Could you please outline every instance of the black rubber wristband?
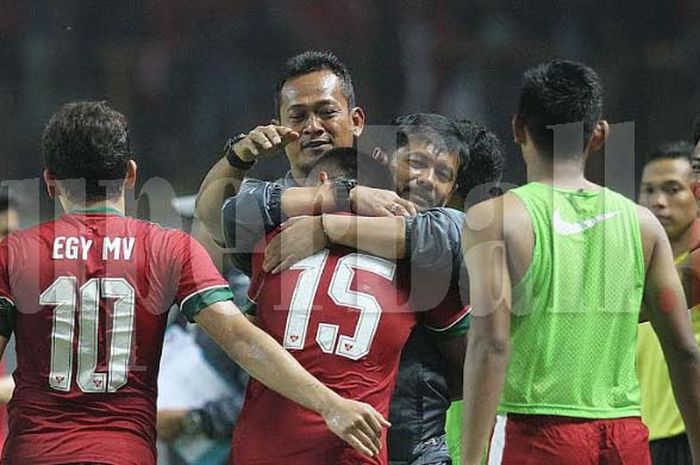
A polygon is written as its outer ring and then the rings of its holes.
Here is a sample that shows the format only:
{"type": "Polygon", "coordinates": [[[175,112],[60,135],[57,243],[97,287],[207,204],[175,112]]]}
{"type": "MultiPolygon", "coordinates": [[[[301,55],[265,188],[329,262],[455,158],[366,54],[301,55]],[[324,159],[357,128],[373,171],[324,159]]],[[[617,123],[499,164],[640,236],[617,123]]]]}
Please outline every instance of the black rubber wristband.
{"type": "Polygon", "coordinates": [[[336,211],[351,211],[350,192],[357,184],[357,180],[341,177],[334,179],[336,211]]]}
{"type": "Polygon", "coordinates": [[[229,138],[226,143],[224,147],[224,155],[227,161],[231,167],[241,170],[248,170],[255,164],[255,160],[245,161],[238,157],[234,150],[234,146],[240,141],[246,137],[246,134],[239,134],[239,135],[229,138]]]}

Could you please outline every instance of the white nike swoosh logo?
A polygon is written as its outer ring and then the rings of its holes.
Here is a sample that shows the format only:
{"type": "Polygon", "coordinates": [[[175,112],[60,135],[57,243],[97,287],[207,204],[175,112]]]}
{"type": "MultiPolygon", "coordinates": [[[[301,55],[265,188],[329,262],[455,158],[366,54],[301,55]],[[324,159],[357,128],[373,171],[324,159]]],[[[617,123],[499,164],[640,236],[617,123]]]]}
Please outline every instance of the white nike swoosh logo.
{"type": "Polygon", "coordinates": [[[556,233],[560,235],[574,235],[579,234],[587,230],[592,228],[598,224],[614,217],[621,213],[621,211],[617,211],[600,214],[596,216],[573,223],[565,221],[561,217],[559,210],[555,210],[553,217],[553,226],[556,233]]]}

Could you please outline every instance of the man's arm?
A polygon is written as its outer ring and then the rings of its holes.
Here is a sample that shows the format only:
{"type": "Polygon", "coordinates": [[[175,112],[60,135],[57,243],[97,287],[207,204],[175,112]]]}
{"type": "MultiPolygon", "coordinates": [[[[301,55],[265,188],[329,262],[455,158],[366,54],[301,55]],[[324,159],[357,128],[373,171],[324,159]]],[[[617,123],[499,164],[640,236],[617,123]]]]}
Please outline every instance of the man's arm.
{"type": "Polygon", "coordinates": [[[229,300],[210,305],[194,316],[195,320],[222,348],[236,362],[264,385],[304,407],[320,414],[333,432],[361,452],[371,456],[378,452],[381,442],[382,429],[391,425],[369,405],[341,398],[311,375],[286,351],[271,337],[256,327],[243,316],[229,300]]]}
{"type": "Polygon", "coordinates": [[[197,217],[204,225],[212,236],[218,243],[223,244],[224,240],[222,229],[221,209],[226,199],[237,193],[249,168],[246,164],[254,162],[257,158],[277,152],[290,142],[298,139],[299,135],[287,127],[272,125],[259,126],[249,132],[234,144],[227,143],[225,149],[225,156],[214,165],[205,178],[197,195],[195,212],[197,217]],[[227,151],[230,158],[237,161],[238,167],[234,167],[227,159],[227,151]]]}
{"type": "MultiPolygon", "coordinates": [[[[461,248],[461,230],[464,214],[455,210],[440,208],[434,208],[426,211],[414,217],[387,217],[379,218],[324,215],[324,225],[329,241],[389,259],[404,259],[410,271],[405,277],[409,279],[410,301],[414,311],[428,310],[437,306],[450,291],[450,286],[461,287],[466,276],[461,248]]],[[[290,249],[295,250],[293,241],[290,249]]]]}
{"type": "Polygon", "coordinates": [[[239,269],[249,276],[251,271],[251,255],[257,243],[268,233],[281,223],[280,197],[282,192],[282,187],[279,183],[250,179],[246,179],[238,194],[227,200],[221,212],[221,217],[223,221],[223,232],[224,242],[229,249],[233,263],[239,269]]]}
{"type": "Polygon", "coordinates": [[[463,389],[464,409],[461,452],[463,465],[478,465],[492,428],[505,380],[510,348],[509,334],[511,299],[511,283],[507,260],[507,251],[503,228],[503,197],[476,205],[468,212],[463,229],[463,248],[470,280],[472,314],[468,345],[464,368],[464,385],[463,389]]]}
{"type": "Polygon", "coordinates": [[[700,354],[693,333],[685,297],[679,277],[674,266],[672,251],[664,230],[650,212],[640,209],[640,222],[645,243],[652,243],[651,247],[645,247],[645,256],[649,256],[644,295],[644,304],[647,309],[651,323],[659,339],[668,367],[674,394],[689,437],[694,463],[700,463],[700,354]]]}
{"type": "Polygon", "coordinates": [[[403,258],[405,254],[404,242],[406,235],[403,223],[397,221],[394,215],[407,216],[416,212],[414,203],[400,198],[395,192],[361,186],[355,186],[350,193],[350,201],[352,209],[356,214],[369,216],[350,220],[344,215],[335,215],[329,218],[329,232],[325,231],[320,217],[308,216],[337,211],[333,183],[327,183],[318,187],[296,187],[284,189],[279,193],[265,197],[257,195],[263,218],[272,217],[273,226],[279,225],[284,218],[290,218],[283,226],[282,233],[273,238],[266,248],[263,266],[264,271],[275,273],[283,271],[293,264],[327,246],[330,242],[358,249],[389,259],[403,258]],[[386,218],[374,218],[374,214],[386,218]]]}
{"type": "Polygon", "coordinates": [[[196,216],[205,227],[214,240],[220,244],[224,243],[222,228],[221,209],[226,199],[235,194],[239,189],[246,175],[247,170],[232,167],[225,158],[221,158],[210,170],[203,181],[197,196],[195,212],[196,216]]]}
{"type": "MultiPolygon", "coordinates": [[[[356,186],[350,192],[349,198],[351,210],[359,215],[368,216],[408,216],[418,214],[415,205],[411,202],[400,197],[393,191],[362,186],[356,186]]],[[[282,193],[281,204],[282,213],[288,218],[305,215],[315,215],[334,212],[338,210],[335,199],[334,185],[330,182],[318,187],[296,187],[287,189],[282,193]]]]}
{"type": "Polygon", "coordinates": [[[306,216],[293,218],[284,223],[282,232],[271,241],[266,250],[266,258],[262,268],[269,273],[283,271],[295,263],[332,243],[356,249],[391,260],[409,258],[413,269],[423,272],[439,273],[442,281],[457,280],[462,268],[462,257],[460,239],[463,214],[455,210],[435,207],[414,217],[391,216],[381,217],[359,217],[344,215],[324,214],[322,220],[317,217],[306,216]],[[434,240],[438,236],[442,240],[434,240]]]}
{"type": "Polygon", "coordinates": [[[311,216],[304,215],[291,218],[282,225],[282,231],[270,240],[266,247],[262,267],[264,271],[275,274],[286,270],[299,261],[332,244],[342,245],[351,248],[364,251],[377,256],[389,259],[399,259],[405,256],[405,229],[402,217],[360,217],[345,215],[333,215],[311,216]]]}
{"type": "Polygon", "coordinates": [[[363,217],[343,215],[323,215],[322,226],[329,242],[364,251],[388,259],[403,259],[406,255],[406,248],[405,219],[400,216],[372,217],[363,217]]]}
{"type": "Polygon", "coordinates": [[[464,216],[460,211],[443,208],[433,208],[412,217],[353,217],[338,215],[324,215],[323,226],[330,242],[363,250],[388,259],[398,259],[409,258],[413,266],[423,270],[444,269],[457,264],[456,270],[460,269],[459,265],[463,259],[461,251],[461,228],[464,216]]]}
{"type": "Polygon", "coordinates": [[[162,267],[170,270],[170,280],[176,287],[175,300],[180,308],[180,312],[192,322],[197,322],[222,349],[242,367],[263,384],[293,401],[322,415],[331,430],[358,450],[369,455],[375,454],[380,446],[383,427],[390,426],[370,405],[343,399],[318,381],[272,338],[254,325],[239,311],[232,301],[233,295],[202,246],[192,237],[179,231],[169,231],[167,238],[170,242],[162,247],[159,259],[162,267]]]}

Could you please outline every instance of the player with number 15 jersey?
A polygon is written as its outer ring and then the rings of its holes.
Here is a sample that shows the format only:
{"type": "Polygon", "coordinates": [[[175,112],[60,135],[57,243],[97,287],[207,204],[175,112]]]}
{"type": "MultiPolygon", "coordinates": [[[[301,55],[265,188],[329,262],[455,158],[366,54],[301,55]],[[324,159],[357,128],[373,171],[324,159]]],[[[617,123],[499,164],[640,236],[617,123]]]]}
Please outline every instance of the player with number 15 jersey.
{"type": "MultiPolygon", "coordinates": [[[[273,232],[258,245],[253,257],[253,273],[249,296],[255,304],[256,323],[288,350],[311,373],[341,396],[370,404],[383,415],[387,415],[396,378],[401,351],[412,329],[420,319],[429,327],[437,331],[460,330],[468,311],[461,303],[458,292],[451,293],[439,307],[428,312],[413,313],[409,303],[408,277],[404,269],[392,261],[340,247],[325,249],[300,261],[279,275],[262,272],[263,251],[273,232]]],[[[383,446],[378,456],[372,457],[363,456],[334,438],[320,416],[287,401],[255,380],[251,380],[236,428],[230,463],[251,465],[366,464],[382,465],[387,464],[386,435],[382,437],[383,446]]]]}
{"type": "Polygon", "coordinates": [[[121,465],[155,464],[155,419],[158,369],[168,310],[174,302],[179,304],[181,312],[190,319],[208,305],[232,298],[232,294],[201,245],[187,234],[123,216],[117,210],[77,211],[8,237],[0,246],[0,334],[6,338],[15,333],[18,364],[14,376],[17,388],[9,406],[10,432],[1,462],[8,465],[42,465],[87,462],[121,465]]]}

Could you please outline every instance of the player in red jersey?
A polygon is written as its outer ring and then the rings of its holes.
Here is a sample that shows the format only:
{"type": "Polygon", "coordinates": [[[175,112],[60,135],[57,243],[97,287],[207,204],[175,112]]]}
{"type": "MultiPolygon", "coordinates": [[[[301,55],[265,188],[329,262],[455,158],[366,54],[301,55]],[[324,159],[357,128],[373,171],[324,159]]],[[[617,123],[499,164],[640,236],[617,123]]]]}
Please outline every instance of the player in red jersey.
{"type": "Polygon", "coordinates": [[[321,414],[330,428],[364,453],[374,454],[384,420],[372,407],[340,397],[307,373],[288,353],[240,314],[231,301],[231,292],[202,247],[187,234],[124,216],[124,189],[134,186],[137,165],[131,159],[124,117],[102,103],[84,102],[65,105],[53,116],[44,133],[43,142],[47,165],[44,176],[51,197],[56,196],[68,213],[57,219],[9,236],[0,245],[0,355],[13,331],[16,338],[18,366],[14,376],[17,387],[9,406],[10,432],[2,458],[5,465],[49,465],[85,463],[116,465],[155,465],[156,379],[168,311],[174,302],[190,320],[199,323],[238,363],[271,388],[321,414]]]}
{"type": "MultiPolygon", "coordinates": [[[[391,261],[343,247],[324,249],[298,262],[282,273],[269,275],[261,270],[267,240],[262,240],[253,256],[253,274],[249,296],[255,304],[256,323],[290,351],[303,366],[339,394],[371,405],[383,415],[387,415],[397,373],[401,349],[419,318],[436,331],[444,331],[464,324],[467,311],[460,302],[458,293],[453,293],[437,309],[418,315],[412,311],[408,298],[409,278],[402,267],[391,261]]],[[[373,457],[362,456],[328,434],[321,417],[282,398],[254,380],[249,385],[244,405],[236,427],[230,464],[280,465],[325,464],[387,464],[386,447],[382,448],[380,455],[373,457]]],[[[312,171],[325,183],[331,175],[337,182],[354,184],[349,178],[361,180],[376,188],[391,188],[391,178],[385,165],[352,149],[331,149],[321,157],[312,171]]],[[[268,234],[268,240],[279,231],[268,234]]]]}

